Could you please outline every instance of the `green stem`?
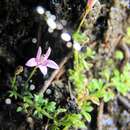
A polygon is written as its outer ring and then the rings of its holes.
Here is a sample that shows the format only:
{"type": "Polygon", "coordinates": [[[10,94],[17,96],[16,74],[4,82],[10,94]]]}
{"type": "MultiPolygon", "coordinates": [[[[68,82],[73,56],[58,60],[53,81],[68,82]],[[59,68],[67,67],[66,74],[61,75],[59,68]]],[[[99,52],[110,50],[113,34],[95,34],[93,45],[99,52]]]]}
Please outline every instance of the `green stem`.
{"type": "Polygon", "coordinates": [[[75,50],[74,55],[75,64],[75,68],[78,72],[79,62],[79,56],[78,51],[75,50]]]}
{"type": "Polygon", "coordinates": [[[14,88],[15,87],[16,79],[16,74],[15,74],[13,79],[11,87],[14,88]]]}
{"type": "Polygon", "coordinates": [[[27,85],[29,80],[32,78],[36,71],[37,67],[35,67],[29,76],[25,83],[25,88],[27,85]]]}
{"type": "Polygon", "coordinates": [[[79,32],[84,22],[86,17],[90,10],[90,7],[87,6],[85,12],[85,13],[81,21],[77,30],[77,32],[79,32]]]}

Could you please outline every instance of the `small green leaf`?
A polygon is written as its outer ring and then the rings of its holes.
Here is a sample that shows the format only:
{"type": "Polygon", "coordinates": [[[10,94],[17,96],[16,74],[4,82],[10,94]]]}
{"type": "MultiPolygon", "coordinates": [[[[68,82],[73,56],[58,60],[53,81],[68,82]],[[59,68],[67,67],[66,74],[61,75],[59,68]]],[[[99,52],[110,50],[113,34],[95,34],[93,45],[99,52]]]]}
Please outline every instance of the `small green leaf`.
{"type": "Polygon", "coordinates": [[[93,107],[91,106],[87,106],[85,110],[88,112],[91,112],[93,109],[93,107]]]}
{"type": "Polygon", "coordinates": [[[118,50],[115,52],[115,58],[118,60],[122,60],[124,57],[123,52],[118,50]]]}
{"type": "Polygon", "coordinates": [[[130,27],[128,27],[127,30],[127,35],[130,36],[130,27]]]}
{"type": "Polygon", "coordinates": [[[90,47],[87,47],[86,56],[86,57],[91,58],[93,58],[95,53],[90,47]]]}
{"type": "Polygon", "coordinates": [[[82,114],[89,123],[91,120],[91,115],[88,113],[84,111],[81,112],[82,114]]]}
{"type": "Polygon", "coordinates": [[[107,102],[113,99],[115,95],[114,94],[113,92],[107,92],[105,93],[103,98],[104,102],[107,102]]]}
{"type": "Polygon", "coordinates": [[[18,107],[16,111],[19,112],[20,112],[24,109],[22,107],[18,107]]]}
{"type": "Polygon", "coordinates": [[[97,97],[93,97],[95,96],[91,97],[91,100],[94,104],[99,105],[100,103],[99,98],[97,97]]]}
{"type": "Polygon", "coordinates": [[[59,108],[59,110],[58,108],[55,114],[56,117],[58,114],[66,112],[67,110],[63,108],[59,108]]]}
{"type": "Polygon", "coordinates": [[[54,112],[56,108],[56,103],[54,102],[49,102],[47,106],[46,107],[47,111],[50,112],[54,112]]]}
{"type": "Polygon", "coordinates": [[[87,36],[83,33],[79,32],[75,32],[74,34],[73,32],[73,36],[74,40],[81,43],[86,42],[89,40],[87,36]]]}

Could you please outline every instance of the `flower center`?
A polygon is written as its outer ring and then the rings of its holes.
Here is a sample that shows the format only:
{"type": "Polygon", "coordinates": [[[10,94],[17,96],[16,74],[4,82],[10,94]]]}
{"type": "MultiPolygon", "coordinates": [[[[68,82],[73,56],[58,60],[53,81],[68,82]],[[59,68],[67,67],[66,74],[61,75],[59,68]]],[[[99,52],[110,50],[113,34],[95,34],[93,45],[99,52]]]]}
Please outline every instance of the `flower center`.
{"type": "Polygon", "coordinates": [[[41,56],[40,59],[36,59],[37,65],[41,65],[46,66],[47,64],[47,60],[45,56],[41,56]]]}

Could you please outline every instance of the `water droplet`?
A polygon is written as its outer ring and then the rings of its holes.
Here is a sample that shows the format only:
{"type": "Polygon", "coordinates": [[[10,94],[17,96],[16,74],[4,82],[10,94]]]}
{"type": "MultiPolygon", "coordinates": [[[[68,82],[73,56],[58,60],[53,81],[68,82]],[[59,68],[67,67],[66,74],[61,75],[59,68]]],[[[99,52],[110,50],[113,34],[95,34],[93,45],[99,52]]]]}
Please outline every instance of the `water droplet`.
{"type": "Polygon", "coordinates": [[[56,16],[55,15],[51,15],[50,18],[54,20],[56,20],[56,16]]]}
{"type": "Polygon", "coordinates": [[[61,22],[65,27],[67,25],[67,21],[65,20],[61,20],[61,22]]]}
{"type": "Polygon", "coordinates": [[[47,95],[50,95],[52,93],[51,89],[47,89],[46,92],[47,95]]]}
{"type": "Polygon", "coordinates": [[[35,85],[33,84],[30,85],[30,90],[34,90],[35,89],[35,85]]]}
{"type": "Polygon", "coordinates": [[[32,83],[32,80],[28,81],[31,83],[32,83]]]}
{"type": "Polygon", "coordinates": [[[48,18],[51,16],[51,12],[50,11],[46,11],[45,13],[48,18]]]}
{"type": "Polygon", "coordinates": [[[36,38],[32,38],[32,43],[37,43],[37,39],[36,38]]]}
{"type": "Polygon", "coordinates": [[[48,18],[47,21],[48,26],[53,29],[56,29],[56,23],[52,18],[48,18]]]}
{"type": "Polygon", "coordinates": [[[63,25],[61,23],[57,23],[57,30],[62,30],[63,29],[63,25]]]}
{"type": "Polygon", "coordinates": [[[61,38],[65,41],[67,42],[71,40],[71,37],[69,33],[65,32],[61,34],[61,38]]]}
{"type": "Polygon", "coordinates": [[[41,6],[40,6],[36,7],[36,9],[37,13],[42,14],[46,13],[45,12],[44,8],[41,6]]]}
{"type": "Polygon", "coordinates": [[[12,99],[9,98],[5,99],[5,103],[9,105],[10,103],[11,105],[11,100],[12,99]]]}
{"type": "Polygon", "coordinates": [[[48,32],[51,33],[53,33],[54,30],[52,28],[48,28],[48,32]]]}
{"type": "Polygon", "coordinates": [[[72,47],[72,42],[67,42],[66,45],[69,49],[70,48],[72,47]]]}

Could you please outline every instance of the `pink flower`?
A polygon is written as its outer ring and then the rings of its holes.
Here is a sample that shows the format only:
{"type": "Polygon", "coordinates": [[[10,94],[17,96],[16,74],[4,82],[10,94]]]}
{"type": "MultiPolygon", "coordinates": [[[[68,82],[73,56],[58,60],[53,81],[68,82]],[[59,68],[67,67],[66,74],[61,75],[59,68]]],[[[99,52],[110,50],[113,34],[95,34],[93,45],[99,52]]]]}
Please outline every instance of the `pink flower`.
{"type": "Polygon", "coordinates": [[[92,8],[97,1],[98,0],[88,0],[87,5],[90,9],[92,8]]]}
{"type": "Polygon", "coordinates": [[[35,58],[31,58],[27,61],[25,65],[29,67],[38,67],[43,74],[44,75],[48,74],[47,73],[47,67],[54,69],[59,69],[59,66],[53,61],[47,58],[49,57],[51,52],[51,48],[49,47],[45,55],[42,55],[42,51],[41,47],[39,47],[35,58]]]}
{"type": "Polygon", "coordinates": [[[88,6],[91,6],[93,2],[93,0],[88,0],[87,2],[88,6]]]}

